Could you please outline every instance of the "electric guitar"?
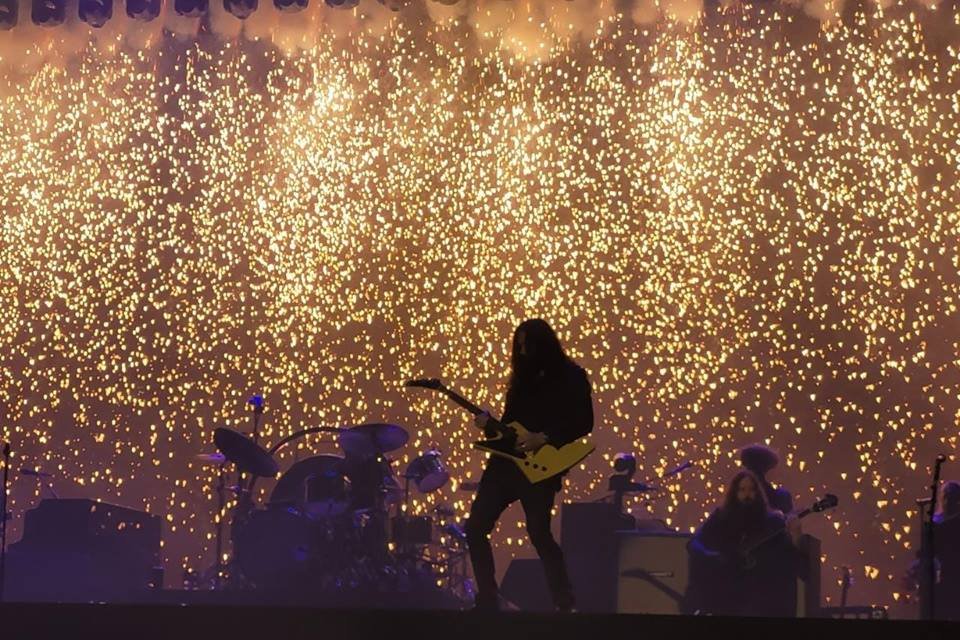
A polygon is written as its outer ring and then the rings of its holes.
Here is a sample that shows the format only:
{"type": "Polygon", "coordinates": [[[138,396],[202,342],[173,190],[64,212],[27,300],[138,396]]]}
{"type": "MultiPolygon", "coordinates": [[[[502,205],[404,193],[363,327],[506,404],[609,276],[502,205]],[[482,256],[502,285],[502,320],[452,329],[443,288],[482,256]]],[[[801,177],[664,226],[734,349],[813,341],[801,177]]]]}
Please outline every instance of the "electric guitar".
{"type": "MultiPolygon", "coordinates": [[[[579,463],[595,450],[595,444],[578,440],[558,448],[548,444],[543,446],[535,452],[521,452],[516,447],[517,438],[530,432],[519,422],[504,423],[491,417],[487,422],[486,430],[496,435],[473,443],[473,447],[513,461],[528,480],[532,483],[543,481],[567,470],[579,463]]],[[[482,414],[483,410],[456,392],[448,388],[437,379],[419,379],[408,381],[404,386],[425,388],[440,392],[474,415],[482,414]]]]}
{"type": "MultiPolygon", "coordinates": [[[[741,548],[738,555],[738,568],[742,571],[747,571],[753,569],[756,565],[756,552],[769,542],[774,539],[780,536],[785,530],[779,529],[741,548]]],[[[824,498],[817,501],[810,507],[795,514],[796,519],[802,519],[811,514],[822,512],[837,506],[839,502],[837,496],[830,494],[826,494],[824,498]]]]}

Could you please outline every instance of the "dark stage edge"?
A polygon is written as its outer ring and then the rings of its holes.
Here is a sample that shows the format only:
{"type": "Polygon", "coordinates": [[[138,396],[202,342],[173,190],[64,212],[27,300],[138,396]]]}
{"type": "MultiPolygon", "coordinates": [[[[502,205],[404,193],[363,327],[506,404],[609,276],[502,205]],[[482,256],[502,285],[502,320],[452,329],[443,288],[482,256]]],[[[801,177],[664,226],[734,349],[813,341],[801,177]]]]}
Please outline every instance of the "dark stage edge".
{"type": "Polygon", "coordinates": [[[0,605],[0,638],[14,640],[44,638],[82,639],[122,638],[137,640],[157,638],[184,640],[195,638],[284,640],[303,639],[465,640],[475,638],[502,640],[517,638],[577,638],[588,640],[643,638],[647,639],[808,638],[881,639],[960,638],[960,623],[879,620],[777,619],[628,615],[502,613],[494,615],[455,611],[352,609],[342,610],[307,607],[196,604],[188,605],[153,604],[7,604],[0,605]]]}

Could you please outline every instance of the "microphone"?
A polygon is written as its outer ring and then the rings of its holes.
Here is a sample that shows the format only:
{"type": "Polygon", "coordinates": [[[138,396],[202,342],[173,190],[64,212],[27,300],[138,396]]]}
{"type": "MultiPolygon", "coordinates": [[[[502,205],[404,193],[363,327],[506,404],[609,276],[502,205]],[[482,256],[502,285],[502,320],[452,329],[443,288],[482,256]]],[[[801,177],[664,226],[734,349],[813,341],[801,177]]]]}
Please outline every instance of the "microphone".
{"type": "Polygon", "coordinates": [[[678,474],[683,471],[693,466],[695,464],[691,461],[682,464],[664,475],[664,477],[669,477],[678,474]]]}
{"type": "Polygon", "coordinates": [[[413,379],[409,380],[404,383],[404,387],[418,387],[436,390],[440,390],[442,386],[441,380],[434,378],[422,378],[420,379],[413,379]]]}
{"type": "Polygon", "coordinates": [[[947,456],[946,455],[941,453],[937,456],[936,461],[940,463],[945,462],[947,458],[947,456]]]}
{"type": "Polygon", "coordinates": [[[42,472],[40,470],[27,467],[21,467],[20,472],[22,475],[31,476],[42,478],[47,477],[52,477],[52,474],[48,473],[42,472]]]}
{"type": "Polygon", "coordinates": [[[264,400],[262,394],[254,394],[247,402],[252,405],[258,409],[262,408],[264,405],[264,400]]]}

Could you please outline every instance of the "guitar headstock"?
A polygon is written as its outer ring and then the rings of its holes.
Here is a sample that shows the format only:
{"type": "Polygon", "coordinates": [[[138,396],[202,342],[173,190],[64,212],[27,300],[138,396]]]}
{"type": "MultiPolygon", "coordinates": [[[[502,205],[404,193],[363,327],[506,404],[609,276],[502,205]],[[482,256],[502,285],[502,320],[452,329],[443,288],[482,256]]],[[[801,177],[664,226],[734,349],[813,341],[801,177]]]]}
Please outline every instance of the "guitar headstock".
{"type": "Polygon", "coordinates": [[[821,512],[836,507],[839,503],[837,496],[832,494],[826,494],[825,497],[817,501],[811,508],[811,512],[821,512]]]}
{"type": "Polygon", "coordinates": [[[405,386],[410,387],[417,387],[435,390],[444,390],[445,388],[441,381],[439,379],[433,378],[428,379],[416,379],[410,380],[405,383],[405,386]]]}

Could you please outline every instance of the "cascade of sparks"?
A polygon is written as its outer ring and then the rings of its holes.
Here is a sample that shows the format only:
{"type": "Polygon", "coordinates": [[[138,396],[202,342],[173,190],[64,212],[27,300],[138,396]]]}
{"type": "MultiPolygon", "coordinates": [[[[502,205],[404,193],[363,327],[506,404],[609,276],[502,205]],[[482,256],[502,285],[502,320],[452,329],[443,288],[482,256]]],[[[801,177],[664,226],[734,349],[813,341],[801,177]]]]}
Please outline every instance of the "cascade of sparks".
{"type": "MultiPolygon", "coordinates": [[[[210,450],[215,427],[250,428],[245,398],[262,390],[268,406],[261,433],[268,444],[306,426],[393,422],[410,430],[411,442],[395,457],[398,472],[424,448],[441,448],[455,482],[409,505],[418,514],[447,503],[463,518],[472,498],[458,484],[477,479],[485,457],[472,449],[470,417],[438,396],[402,388],[409,377],[438,376],[499,413],[508,370],[511,329],[527,316],[548,318],[593,381],[598,451],[567,477],[564,501],[592,500],[604,494],[613,454],[633,450],[647,479],[689,459],[697,464],[650,500],[633,499],[632,512],[689,531],[718,503],[742,445],[765,441],[782,453],[777,475],[803,507],[827,491],[841,496],[840,509],[803,522],[823,543],[825,600],[836,599],[840,566],[852,566],[860,577],[851,599],[902,607],[909,598],[899,581],[919,545],[918,511],[934,456],[957,451],[960,414],[960,13],[948,3],[937,8],[865,6],[828,25],[775,5],[720,11],[691,26],[664,20],[643,27],[612,17],[594,37],[531,60],[483,43],[455,23],[416,31],[398,23],[381,36],[324,37],[311,49],[287,55],[262,42],[167,39],[161,50],[87,49],[71,61],[8,77],[0,94],[0,286],[0,435],[15,444],[16,462],[55,472],[61,495],[99,498],[164,516],[164,561],[174,583],[181,567],[212,565],[216,472],[192,459],[210,450]]],[[[502,571],[509,556],[531,555],[519,510],[510,510],[495,534],[502,571]]],[[[41,494],[33,478],[14,477],[12,541],[41,494]]],[[[337,450],[327,437],[311,437],[281,453],[281,469],[306,455],[337,450]]],[[[273,484],[258,484],[262,501],[273,484]]]]}

